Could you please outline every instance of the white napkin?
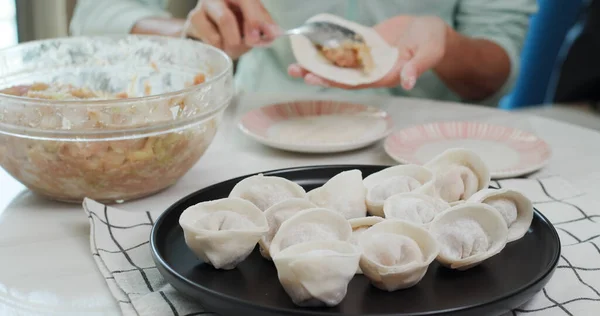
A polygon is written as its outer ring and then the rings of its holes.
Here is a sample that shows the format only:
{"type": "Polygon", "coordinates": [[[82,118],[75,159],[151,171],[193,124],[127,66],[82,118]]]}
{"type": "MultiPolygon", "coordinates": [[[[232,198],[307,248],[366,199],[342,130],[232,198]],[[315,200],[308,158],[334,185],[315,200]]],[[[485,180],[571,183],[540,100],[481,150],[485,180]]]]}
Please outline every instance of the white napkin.
{"type": "MultiPolygon", "coordinates": [[[[532,200],[536,208],[542,212],[557,228],[563,248],[560,261],[553,277],[545,288],[530,301],[507,315],[596,315],[600,307],[600,224],[596,222],[600,217],[600,205],[591,198],[584,195],[560,177],[553,176],[540,179],[512,179],[493,181],[493,185],[519,190],[532,200]]],[[[166,283],[153,264],[148,243],[150,231],[158,212],[127,212],[100,204],[87,198],[82,204],[89,217],[91,226],[90,235],[91,249],[99,268],[124,315],[157,316],[172,315],[177,316],[210,315],[200,305],[187,299],[166,283]]]]}

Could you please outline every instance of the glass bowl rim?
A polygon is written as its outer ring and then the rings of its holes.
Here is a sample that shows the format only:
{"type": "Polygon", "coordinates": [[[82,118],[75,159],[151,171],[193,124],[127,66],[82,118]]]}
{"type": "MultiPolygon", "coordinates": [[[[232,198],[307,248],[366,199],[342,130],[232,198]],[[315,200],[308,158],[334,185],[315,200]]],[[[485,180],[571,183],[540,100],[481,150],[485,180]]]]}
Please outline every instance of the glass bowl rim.
{"type": "Polygon", "coordinates": [[[210,51],[215,52],[226,60],[227,66],[217,74],[212,76],[202,83],[190,86],[182,89],[160,94],[145,96],[119,99],[81,100],[63,100],[39,99],[0,93],[0,99],[11,100],[23,103],[37,105],[50,105],[60,107],[66,107],[74,105],[81,106],[127,106],[132,103],[151,101],[180,96],[193,92],[220,80],[228,74],[233,69],[233,61],[225,52],[210,45],[191,39],[153,35],[144,35],[121,34],[117,35],[103,35],[83,36],[61,37],[49,39],[37,40],[15,45],[7,48],[0,49],[0,56],[8,52],[46,43],[61,42],[78,42],[86,40],[103,39],[124,39],[133,37],[137,38],[153,40],[163,40],[192,43],[210,51]]]}

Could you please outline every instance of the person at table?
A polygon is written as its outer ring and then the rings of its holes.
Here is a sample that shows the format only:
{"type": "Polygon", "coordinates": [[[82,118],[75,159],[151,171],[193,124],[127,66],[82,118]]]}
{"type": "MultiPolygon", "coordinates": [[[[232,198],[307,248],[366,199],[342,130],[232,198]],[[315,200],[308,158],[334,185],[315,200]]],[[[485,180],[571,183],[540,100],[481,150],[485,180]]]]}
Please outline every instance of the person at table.
{"type": "Polygon", "coordinates": [[[509,0],[505,1],[475,0],[418,1],[392,0],[201,0],[188,16],[189,23],[185,25],[185,20],[171,17],[166,9],[169,0],[78,0],[70,27],[72,35],[120,34],[125,33],[175,36],[186,35],[222,49],[238,62],[235,78],[237,86],[247,92],[292,92],[305,94],[333,90],[361,93],[416,97],[494,105],[512,88],[519,71],[519,55],[527,30],[530,16],[537,10],[536,0],[509,0]],[[366,25],[373,25],[383,37],[401,50],[395,68],[378,82],[353,88],[335,84],[306,71],[296,64],[287,37],[278,38],[270,43],[261,41],[261,35],[268,40],[274,39],[280,30],[296,27],[312,16],[324,11],[366,25]]]}

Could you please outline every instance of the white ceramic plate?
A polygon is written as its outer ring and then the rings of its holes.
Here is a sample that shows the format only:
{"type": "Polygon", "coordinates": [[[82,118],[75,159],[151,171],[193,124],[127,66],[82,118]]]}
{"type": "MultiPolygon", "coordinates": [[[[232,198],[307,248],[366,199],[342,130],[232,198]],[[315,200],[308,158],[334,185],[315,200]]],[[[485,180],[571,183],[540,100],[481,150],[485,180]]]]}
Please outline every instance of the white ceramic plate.
{"type": "Polygon", "coordinates": [[[239,127],[245,134],[265,145],[284,150],[307,153],[332,153],[352,150],[368,146],[384,138],[390,134],[393,128],[393,122],[388,113],[375,107],[345,102],[317,100],[315,101],[296,101],[265,106],[246,113],[240,120],[239,127]]]}
{"type": "Polygon", "coordinates": [[[387,154],[400,163],[424,164],[432,158],[447,149],[459,147],[470,149],[479,154],[491,170],[491,174],[493,179],[516,177],[528,174],[544,167],[551,156],[551,149],[545,141],[528,132],[508,127],[493,125],[477,122],[437,122],[411,127],[393,132],[385,141],[384,147],[387,154]]]}

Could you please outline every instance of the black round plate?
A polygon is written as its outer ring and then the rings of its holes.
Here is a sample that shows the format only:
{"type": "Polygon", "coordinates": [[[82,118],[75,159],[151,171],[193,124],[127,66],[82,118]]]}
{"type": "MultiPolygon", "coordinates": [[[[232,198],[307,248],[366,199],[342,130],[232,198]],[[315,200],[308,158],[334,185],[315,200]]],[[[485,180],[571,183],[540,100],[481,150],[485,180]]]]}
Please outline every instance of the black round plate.
{"type": "MultiPolygon", "coordinates": [[[[552,275],[560,257],[560,244],[557,232],[545,217],[536,210],[531,227],[524,237],[507,245],[503,251],[475,268],[462,272],[446,269],[433,262],[421,282],[409,289],[392,292],[385,292],[370,285],[368,279],[361,275],[355,276],[348,286],[347,296],[338,306],[330,308],[301,308],[294,305],[279,283],[274,264],[262,258],[257,249],[235,269],[228,271],[217,270],[197,259],[185,244],[182,230],[178,223],[179,216],[189,206],[205,201],[227,197],[230,191],[244,176],[207,187],[180,200],[164,212],[154,225],[150,240],[153,257],[160,272],[168,282],[181,292],[195,299],[207,309],[223,316],[318,315],[395,315],[499,315],[526,302],[548,282],[552,275]]],[[[333,176],[345,170],[360,169],[365,177],[388,166],[339,165],[295,168],[271,171],[263,174],[283,177],[298,183],[308,191],[323,184],[333,176]]]]}

